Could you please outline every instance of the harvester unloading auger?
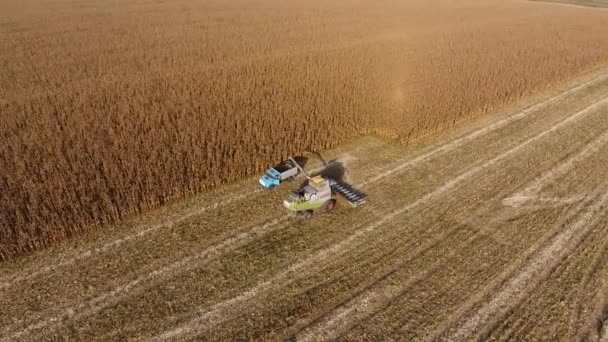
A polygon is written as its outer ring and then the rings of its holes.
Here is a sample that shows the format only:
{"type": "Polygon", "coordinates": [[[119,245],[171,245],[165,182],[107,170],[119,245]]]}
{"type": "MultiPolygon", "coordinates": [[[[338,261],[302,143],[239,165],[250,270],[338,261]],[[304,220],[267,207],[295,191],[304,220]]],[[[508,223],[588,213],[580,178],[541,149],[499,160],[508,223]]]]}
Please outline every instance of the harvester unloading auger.
{"type": "Polygon", "coordinates": [[[354,191],[341,184],[336,180],[319,175],[312,177],[290,156],[289,159],[308,179],[308,184],[296,191],[291,193],[283,202],[284,207],[292,213],[296,215],[300,215],[309,220],[315,212],[322,211],[328,212],[334,209],[337,202],[337,195],[343,197],[351,206],[355,207],[366,202],[361,194],[354,191]]]}

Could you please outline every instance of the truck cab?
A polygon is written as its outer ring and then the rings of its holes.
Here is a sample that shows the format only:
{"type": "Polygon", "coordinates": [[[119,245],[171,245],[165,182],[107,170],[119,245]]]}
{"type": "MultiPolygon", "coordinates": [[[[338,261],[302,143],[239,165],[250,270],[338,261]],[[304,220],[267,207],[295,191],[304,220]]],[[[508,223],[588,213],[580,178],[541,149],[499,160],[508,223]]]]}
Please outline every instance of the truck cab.
{"type": "Polygon", "coordinates": [[[269,168],[264,175],[260,177],[259,182],[261,186],[268,189],[280,185],[281,181],[281,176],[279,172],[273,168],[269,168]]]}

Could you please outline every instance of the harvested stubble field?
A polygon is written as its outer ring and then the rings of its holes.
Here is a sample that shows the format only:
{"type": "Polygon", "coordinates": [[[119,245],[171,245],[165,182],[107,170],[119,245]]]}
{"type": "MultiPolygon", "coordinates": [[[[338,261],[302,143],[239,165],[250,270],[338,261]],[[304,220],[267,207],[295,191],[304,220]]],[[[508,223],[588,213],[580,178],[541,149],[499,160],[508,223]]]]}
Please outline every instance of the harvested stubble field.
{"type": "Polygon", "coordinates": [[[381,138],[365,137],[323,153],[332,166],[344,168],[344,179],[367,193],[368,203],[355,209],[342,204],[334,212],[306,221],[287,217],[281,209],[281,199],[296,185],[291,183],[273,191],[260,192],[252,178],[160,209],[109,228],[32,255],[0,264],[0,341],[81,340],[119,341],[130,340],[347,340],[474,340],[485,338],[500,340],[595,340],[608,338],[608,185],[605,166],[608,162],[608,69],[537,97],[519,103],[473,124],[406,147],[381,138]]]}
{"type": "Polygon", "coordinates": [[[531,0],[534,1],[542,1],[558,3],[572,5],[590,6],[593,7],[608,7],[608,0],[531,0]]]}
{"type": "Polygon", "coordinates": [[[0,2],[0,214],[0,260],[45,246],[79,233],[254,174],[290,154],[335,147],[362,134],[374,134],[408,143],[439,132],[604,64],[608,58],[606,11],[515,0],[355,1],[263,1],[125,1],[7,0],[0,2]]]}

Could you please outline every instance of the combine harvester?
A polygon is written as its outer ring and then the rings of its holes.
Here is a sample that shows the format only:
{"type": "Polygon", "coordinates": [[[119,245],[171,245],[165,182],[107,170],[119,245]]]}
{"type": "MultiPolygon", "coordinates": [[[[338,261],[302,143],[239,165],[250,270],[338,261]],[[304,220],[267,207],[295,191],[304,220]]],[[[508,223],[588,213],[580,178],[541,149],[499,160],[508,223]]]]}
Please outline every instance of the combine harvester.
{"type": "Polygon", "coordinates": [[[320,176],[310,177],[291,156],[289,159],[309,180],[308,184],[299,190],[291,193],[283,202],[284,207],[292,214],[301,216],[305,219],[311,219],[314,213],[320,211],[329,212],[334,209],[337,202],[337,195],[343,197],[351,206],[355,207],[366,202],[364,198],[361,194],[349,189],[333,179],[320,176]]]}

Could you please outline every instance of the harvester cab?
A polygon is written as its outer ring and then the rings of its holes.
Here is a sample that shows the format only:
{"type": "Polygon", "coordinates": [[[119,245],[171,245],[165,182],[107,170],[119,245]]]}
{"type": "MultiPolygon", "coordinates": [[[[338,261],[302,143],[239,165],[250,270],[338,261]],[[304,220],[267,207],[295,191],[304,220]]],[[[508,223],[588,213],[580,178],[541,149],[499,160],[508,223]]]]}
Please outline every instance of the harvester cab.
{"type": "Polygon", "coordinates": [[[328,212],[335,208],[336,200],[330,185],[330,181],[320,176],[310,178],[307,186],[305,186],[301,189],[290,194],[284,201],[283,205],[292,213],[303,216],[310,219],[315,211],[322,210],[328,212]]]}

